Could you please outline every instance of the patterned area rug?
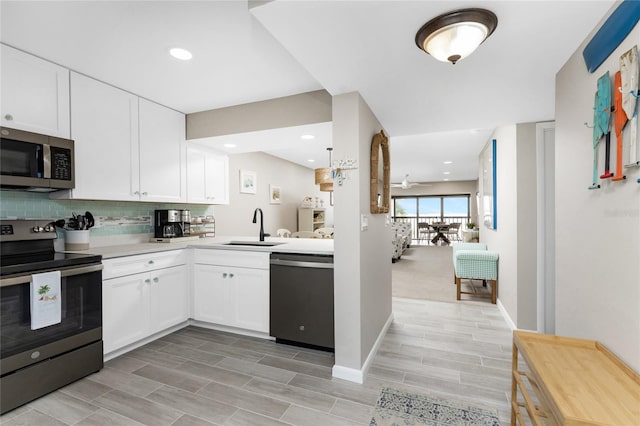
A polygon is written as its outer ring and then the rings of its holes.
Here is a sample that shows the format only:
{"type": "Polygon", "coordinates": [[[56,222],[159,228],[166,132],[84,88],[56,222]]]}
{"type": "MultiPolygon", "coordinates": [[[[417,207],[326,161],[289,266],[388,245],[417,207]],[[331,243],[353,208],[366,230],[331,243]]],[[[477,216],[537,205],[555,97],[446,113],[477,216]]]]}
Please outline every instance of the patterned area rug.
{"type": "Polygon", "coordinates": [[[415,394],[386,387],[382,390],[377,402],[373,418],[371,419],[370,426],[400,426],[423,425],[435,426],[466,425],[500,426],[497,413],[453,401],[415,394]]]}

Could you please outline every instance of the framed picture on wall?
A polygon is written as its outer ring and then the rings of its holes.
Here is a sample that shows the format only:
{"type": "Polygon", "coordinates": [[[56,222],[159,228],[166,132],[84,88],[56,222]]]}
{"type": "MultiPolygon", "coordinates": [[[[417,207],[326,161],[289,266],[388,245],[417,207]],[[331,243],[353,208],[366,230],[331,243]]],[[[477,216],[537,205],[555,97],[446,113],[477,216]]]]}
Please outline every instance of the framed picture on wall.
{"type": "Polygon", "coordinates": [[[270,204],[280,204],[281,202],[281,188],[279,185],[275,185],[271,184],[269,194],[270,194],[270,198],[269,200],[270,204]]]}
{"type": "Polygon", "coordinates": [[[483,149],[481,158],[482,160],[482,206],[483,222],[486,227],[493,230],[497,229],[497,218],[496,177],[496,149],[497,141],[494,139],[483,149]]]}
{"type": "Polygon", "coordinates": [[[240,171],[240,180],[239,185],[240,189],[240,193],[252,194],[256,194],[257,190],[257,176],[255,171],[241,170],[240,171]]]}

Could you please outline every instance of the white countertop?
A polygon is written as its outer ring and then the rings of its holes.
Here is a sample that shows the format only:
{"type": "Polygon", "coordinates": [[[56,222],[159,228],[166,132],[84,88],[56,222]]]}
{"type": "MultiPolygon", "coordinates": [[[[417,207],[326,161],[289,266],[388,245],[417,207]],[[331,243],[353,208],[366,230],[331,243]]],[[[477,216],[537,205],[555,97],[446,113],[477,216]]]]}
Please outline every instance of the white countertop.
{"type": "Polygon", "coordinates": [[[274,246],[264,246],[224,245],[230,241],[258,241],[257,237],[244,237],[216,237],[202,238],[197,240],[181,241],[166,243],[153,242],[122,245],[95,247],[76,253],[99,254],[105,259],[134,255],[145,254],[188,248],[269,252],[278,252],[312,254],[333,255],[333,239],[287,238],[266,237],[265,242],[282,243],[274,246]]]}

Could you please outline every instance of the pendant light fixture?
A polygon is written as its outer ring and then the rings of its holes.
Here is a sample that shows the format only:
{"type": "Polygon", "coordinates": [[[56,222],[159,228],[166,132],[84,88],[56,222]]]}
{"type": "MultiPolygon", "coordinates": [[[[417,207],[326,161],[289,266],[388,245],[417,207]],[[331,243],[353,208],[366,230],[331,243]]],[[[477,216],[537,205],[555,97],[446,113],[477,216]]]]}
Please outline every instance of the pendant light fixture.
{"type": "Polygon", "coordinates": [[[455,63],[461,59],[470,55],[483,42],[491,35],[497,26],[498,19],[494,13],[485,9],[472,8],[453,11],[439,16],[425,23],[416,34],[415,41],[418,47],[439,61],[455,63]]]}
{"type": "Polygon", "coordinates": [[[326,148],[329,153],[329,167],[315,169],[315,184],[320,185],[320,191],[325,192],[333,192],[333,184],[331,162],[331,157],[332,147],[326,148]]]}

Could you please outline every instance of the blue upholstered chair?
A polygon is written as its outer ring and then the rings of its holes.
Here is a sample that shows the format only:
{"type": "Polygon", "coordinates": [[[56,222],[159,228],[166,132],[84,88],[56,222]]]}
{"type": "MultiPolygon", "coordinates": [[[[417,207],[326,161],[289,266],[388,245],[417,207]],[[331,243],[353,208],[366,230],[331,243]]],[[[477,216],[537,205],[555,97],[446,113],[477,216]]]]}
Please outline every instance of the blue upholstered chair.
{"type": "Polygon", "coordinates": [[[457,249],[454,254],[454,275],[457,288],[457,300],[461,300],[461,294],[468,294],[485,297],[490,297],[493,304],[497,302],[498,259],[499,259],[498,253],[490,251],[473,249],[469,250],[457,249]],[[486,281],[491,285],[491,294],[482,293],[466,292],[461,290],[461,279],[476,279],[486,281]]]}

